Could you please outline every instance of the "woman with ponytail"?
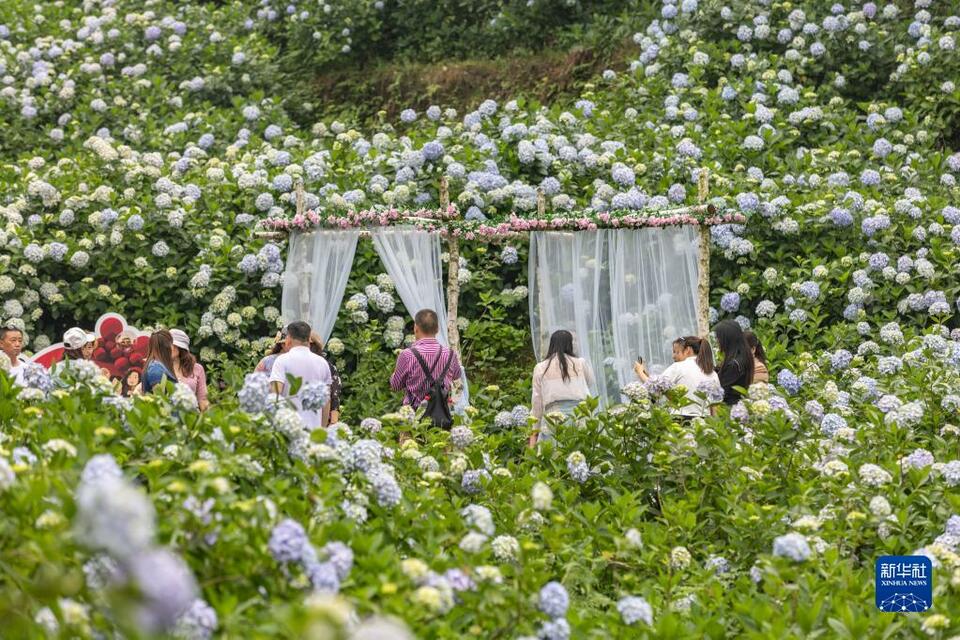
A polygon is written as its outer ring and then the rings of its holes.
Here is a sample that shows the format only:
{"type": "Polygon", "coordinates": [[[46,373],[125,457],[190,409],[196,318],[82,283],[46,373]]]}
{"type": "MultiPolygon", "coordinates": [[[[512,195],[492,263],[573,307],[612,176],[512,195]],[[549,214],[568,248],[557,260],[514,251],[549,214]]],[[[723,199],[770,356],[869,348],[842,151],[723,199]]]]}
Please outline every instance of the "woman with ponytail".
{"type": "Polygon", "coordinates": [[[534,432],[529,439],[529,446],[533,447],[539,441],[551,440],[553,436],[550,432],[547,424],[542,419],[544,415],[557,412],[569,415],[577,405],[590,395],[590,389],[595,383],[593,372],[588,362],[575,356],[572,333],[565,330],[558,330],[551,335],[547,358],[536,366],[533,373],[532,388],[532,416],[539,421],[539,430],[534,432]]]}
{"type": "MultiPolygon", "coordinates": [[[[707,340],[696,336],[687,336],[676,339],[673,344],[673,353],[674,363],[665,369],[661,375],[675,386],[682,385],[686,390],[686,396],[690,403],[675,411],[678,415],[688,418],[710,416],[710,409],[701,389],[702,385],[710,383],[720,387],[719,377],[715,371],[712,350],[707,340]]],[[[643,364],[637,363],[634,370],[642,381],[647,381],[649,376],[643,364]]]]}

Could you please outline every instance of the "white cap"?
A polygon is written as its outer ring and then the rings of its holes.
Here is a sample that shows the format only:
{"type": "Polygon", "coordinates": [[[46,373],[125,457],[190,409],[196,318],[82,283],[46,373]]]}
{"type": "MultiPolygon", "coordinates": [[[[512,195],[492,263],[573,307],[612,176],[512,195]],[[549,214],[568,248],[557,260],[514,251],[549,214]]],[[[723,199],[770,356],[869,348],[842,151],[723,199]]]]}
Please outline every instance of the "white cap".
{"type": "Polygon", "coordinates": [[[189,350],[190,344],[190,338],[184,331],[177,329],[171,329],[170,332],[172,339],[173,345],[183,349],[189,350]]]}
{"type": "Polygon", "coordinates": [[[85,344],[96,341],[96,336],[78,327],[74,327],[67,330],[63,337],[63,342],[67,349],[81,349],[85,344]]]}

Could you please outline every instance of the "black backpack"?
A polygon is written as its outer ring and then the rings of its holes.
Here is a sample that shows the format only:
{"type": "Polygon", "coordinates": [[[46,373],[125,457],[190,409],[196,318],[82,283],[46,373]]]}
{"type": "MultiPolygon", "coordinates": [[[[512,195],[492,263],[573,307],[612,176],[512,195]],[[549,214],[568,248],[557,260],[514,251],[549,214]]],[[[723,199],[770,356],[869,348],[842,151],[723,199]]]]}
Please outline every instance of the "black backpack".
{"type": "Polygon", "coordinates": [[[425,397],[426,402],[422,416],[430,419],[435,427],[449,430],[453,424],[449,403],[449,391],[444,388],[446,376],[449,371],[454,355],[451,350],[439,378],[434,378],[434,371],[442,358],[442,349],[431,370],[426,363],[422,356],[414,347],[410,349],[417,360],[426,378],[428,385],[428,391],[425,397]]]}

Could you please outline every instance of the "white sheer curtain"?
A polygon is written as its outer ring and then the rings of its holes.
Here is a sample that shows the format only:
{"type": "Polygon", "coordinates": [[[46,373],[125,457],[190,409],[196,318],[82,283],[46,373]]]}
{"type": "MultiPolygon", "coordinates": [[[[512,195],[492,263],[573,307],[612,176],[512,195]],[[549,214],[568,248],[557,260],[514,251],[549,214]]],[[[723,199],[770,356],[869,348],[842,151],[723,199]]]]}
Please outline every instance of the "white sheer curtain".
{"type": "Polygon", "coordinates": [[[621,387],[634,380],[633,363],[639,355],[644,358],[651,373],[658,373],[672,362],[672,341],[679,337],[697,334],[698,235],[694,226],[679,227],[605,231],[608,238],[610,263],[609,276],[612,313],[612,334],[615,357],[614,364],[621,387]]]}
{"type": "Polygon", "coordinates": [[[576,353],[589,362],[595,372],[596,388],[590,391],[605,404],[618,401],[617,391],[606,374],[609,366],[604,361],[613,356],[607,328],[609,317],[609,282],[604,273],[604,263],[606,258],[605,235],[596,231],[572,232],[535,232],[531,234],[529,261],[530,316],[534,352],[538,360],[545,358],[551,334],[557,330],[564,329],[573,333],[576,353]]]}
{"type": "Polygon", "coordinates": [[[327,341],[333,329],[351,271],[359,235],[358,229],[330,230],[323,229],[305,233],[294,233],[291,239],[285,270],[281,306],[281,312],[285,322],[301,320],[308,322],[314,331],[327,341]]]}
{"type": "MultiPolygon", "coordinates": [[[[439,321],[438,341],[448,346],[447,315],[445,296],[445,285],[442,275],[441,248],[440,235],[411,227],[395,226],[373,229],[372,236],[375,247],[389,275],[394,282],[398,294],[411,317],[422,309],[428,308],[436,311],[439,321]]],[[[464,368],[462,395],[456,404],[458,409],[465,407],[468,401],[467,382],[464,368]]]]}

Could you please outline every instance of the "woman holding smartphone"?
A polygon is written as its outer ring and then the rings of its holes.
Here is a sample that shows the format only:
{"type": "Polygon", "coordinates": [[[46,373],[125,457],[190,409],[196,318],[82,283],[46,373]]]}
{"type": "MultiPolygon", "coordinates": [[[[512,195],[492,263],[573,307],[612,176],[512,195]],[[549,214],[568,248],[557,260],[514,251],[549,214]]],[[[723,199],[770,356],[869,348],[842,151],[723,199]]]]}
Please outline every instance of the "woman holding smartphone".
{"type": "MultiPolygon", "coordinates": [[[[686,396],[689,403],[674,411],[678,415],[687,418],[710,416],[710,408],[699,389],[706,383],[712,383],[719,387],[720,383],[718,375],[715,371],[712,350],[707,340],[696,336],[687,336],[679,338],[673,342],[673,356],[674,362],[660,375],[676,386],[682,385],[686,390],[686,396]]],[[[641,358],[634,364],[634,370],[640,380],[646,382],[650,377],[641,358]]]]}

